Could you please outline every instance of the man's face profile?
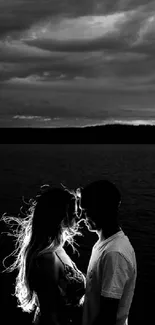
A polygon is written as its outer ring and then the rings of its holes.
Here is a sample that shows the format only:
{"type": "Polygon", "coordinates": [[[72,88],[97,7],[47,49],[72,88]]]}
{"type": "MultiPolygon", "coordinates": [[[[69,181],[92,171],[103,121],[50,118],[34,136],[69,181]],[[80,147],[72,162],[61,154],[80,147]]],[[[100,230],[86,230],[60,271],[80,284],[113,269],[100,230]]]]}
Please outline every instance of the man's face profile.
{"type": "Polygon", "coordinates": [[[94,221],[92,219],[90,214],[88,210],[86,208],[85,213],[85,217],[84,221],[86,226],[87,226],[88,230],[94,232],[92,231],[96,231],[96,225],[94,221]]]}

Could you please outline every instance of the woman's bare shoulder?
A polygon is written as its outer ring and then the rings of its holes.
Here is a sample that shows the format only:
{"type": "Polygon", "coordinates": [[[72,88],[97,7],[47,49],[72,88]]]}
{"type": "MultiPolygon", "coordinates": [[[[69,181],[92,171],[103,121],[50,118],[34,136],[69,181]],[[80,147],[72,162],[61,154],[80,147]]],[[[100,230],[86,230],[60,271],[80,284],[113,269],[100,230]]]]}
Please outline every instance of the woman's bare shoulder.
{"type": "Polygon", "coordinates": [[[51,251],[47,251],[42,253],[37,256],[37,264],[41,273],[44,273],[45,276],[49,276],[55,280],[57,279],[58,275],[58,265],[57,265],[55,252],[51,251]]]}

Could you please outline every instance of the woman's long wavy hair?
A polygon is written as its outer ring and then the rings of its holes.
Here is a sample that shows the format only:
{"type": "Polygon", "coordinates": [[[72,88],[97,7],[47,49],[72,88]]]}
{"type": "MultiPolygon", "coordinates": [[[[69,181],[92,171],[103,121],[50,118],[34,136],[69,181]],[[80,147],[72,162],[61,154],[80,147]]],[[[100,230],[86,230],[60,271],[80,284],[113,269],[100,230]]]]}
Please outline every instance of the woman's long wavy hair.
{"type": "Polygon", "coordinates": [[[75,247],[76,242],[73,237],[77,235],[82,235],[79,230],[78,215],[78,208],[79,192],[71,191],[64,187],[60,188],[52,187],[48,185],[42,185],[39,195],[36,196],[35,199],[31,199],[27,202],[23,201],[24,205],[28,208],[23,212],[23,206],[20,210],[20,213],[18,217],[9,216],[4,213],[1,219],[9,225],[12,231],[7,234],[15,237],[15,250],[2,261],[5,268],[5,271],[10,272],[16,269],[18,273],[17,272],[15,287],[15,294],[18,304],[16,305],[26,312],[32,312],[36,307],[39,308],[39,302],[31,280],[31,270],[33,263],[35,257],[47,250],[51,250],[53,251],[66,243],[70,244],[72,247],[74,252],[78,250],[75,247]],[[5,267],[4,261],[12,254],[15,258],[14,262],[9,267],[5,267]],[[12,229],[16,226],[15,230],[12,229]]]}

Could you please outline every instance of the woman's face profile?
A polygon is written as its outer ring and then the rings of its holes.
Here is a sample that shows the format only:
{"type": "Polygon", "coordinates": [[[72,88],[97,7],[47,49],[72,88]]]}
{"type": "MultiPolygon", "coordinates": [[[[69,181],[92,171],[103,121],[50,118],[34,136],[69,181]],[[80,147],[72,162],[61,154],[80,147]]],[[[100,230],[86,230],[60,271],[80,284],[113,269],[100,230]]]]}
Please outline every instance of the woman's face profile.
{"type": "Polygon", "coordinates": [[[87,218],[86,216],[85,225],[87,226],[88,230],[92,232],[95,231],[96,231],[96,226],[95,222],[92,222],[94,221],[90,218],[87,218]]]}
{"type": "Polygon", "coordinates": [[[78,200],[76,198],[72,198],[68,205],[67,206],[67,222],[69,227],[72,227],[73,226],[79,221],[80,217],[81,210],[79,208],[78,200]]]}
{"type": "Polygon", "coordinates": [[[82,216],[83,210],[81,206],[81,200],[79,197],[78,200],[76,200],[75,206],[76,204],[75,208],[77,219],[80,220],[82,216]]]}

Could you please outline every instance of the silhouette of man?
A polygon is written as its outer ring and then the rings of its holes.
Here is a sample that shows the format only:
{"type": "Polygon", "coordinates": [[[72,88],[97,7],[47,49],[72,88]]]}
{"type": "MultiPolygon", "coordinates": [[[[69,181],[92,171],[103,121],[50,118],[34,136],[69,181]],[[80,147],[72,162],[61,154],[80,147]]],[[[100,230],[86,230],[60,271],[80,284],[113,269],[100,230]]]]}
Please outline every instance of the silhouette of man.
{"type": "Polygon", "coordinates": [[[98,240],[93,247],[87,271],[86,284],[86,289],[83,308],[83,318],[82,325],[127,325],[129,312],[133,297],[135,287],[137,271],[135,252],[128,238],[120,227],[118,220],[118,211],[121,201],[121,195],[115,185],[107,180],[101,180],[89,184],[81,190],[81,206],[85,215],[85,223],[89,231],[94,232],[98,235],[98,240]]]}

